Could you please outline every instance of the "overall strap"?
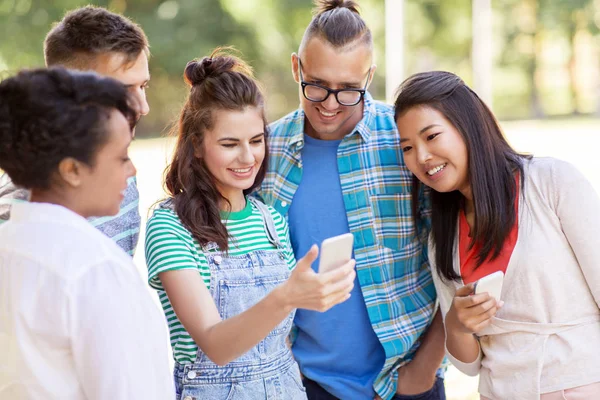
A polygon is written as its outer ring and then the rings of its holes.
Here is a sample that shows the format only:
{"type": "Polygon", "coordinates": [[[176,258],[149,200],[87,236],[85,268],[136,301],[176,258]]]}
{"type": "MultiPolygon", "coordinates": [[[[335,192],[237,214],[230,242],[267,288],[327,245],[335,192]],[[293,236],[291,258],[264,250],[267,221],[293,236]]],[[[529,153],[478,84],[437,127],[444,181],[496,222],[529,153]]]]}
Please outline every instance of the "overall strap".
{"type": "Polygon", "coordinates": [[[280,240],[276,229],[273,220],[272,215],[266,205],[260,201],[248,195],[247,200],[256,206],[260,213],[265,225],[266,229],[267,236],[270,242],[278,248],[280,249],[284,247],[280,240]]]}

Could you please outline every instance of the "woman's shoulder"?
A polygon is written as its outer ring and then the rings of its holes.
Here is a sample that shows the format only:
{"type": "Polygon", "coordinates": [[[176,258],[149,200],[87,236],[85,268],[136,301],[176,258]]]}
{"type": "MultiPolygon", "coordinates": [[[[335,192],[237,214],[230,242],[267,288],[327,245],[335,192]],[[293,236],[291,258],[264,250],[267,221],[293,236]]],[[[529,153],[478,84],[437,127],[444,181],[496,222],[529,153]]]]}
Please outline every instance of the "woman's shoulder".
{"type": "Polygon", "coordinates": [[[533,157],[525,162],[525,174],[527,179],[549,183],[561,183],[565,180],[571,181],[574,178],[582,176],[580,171],[571,163],[563,160],[552,157],[533,157]]]}
{"type": "Polygon", "coordinates": [[[273,207],[263,202],[262,201],[252,197],[248,197],[253,205],[253,210],[256,214],[260,212],[258,208],[259,207],[264,207],[269,213],[273,219],[276,224],[279,223],[284,223],[285,225],[285,218],[273,207]]]}
{"type": "Polygon", "coordinates": [[[147,222],[146,231],[149,233],[153,231],[170,231],[186,237],[190,236],[188,229],[184,226],[172,205],[172,199],[168,199],[158,204],[154,209],[147,222]]]}

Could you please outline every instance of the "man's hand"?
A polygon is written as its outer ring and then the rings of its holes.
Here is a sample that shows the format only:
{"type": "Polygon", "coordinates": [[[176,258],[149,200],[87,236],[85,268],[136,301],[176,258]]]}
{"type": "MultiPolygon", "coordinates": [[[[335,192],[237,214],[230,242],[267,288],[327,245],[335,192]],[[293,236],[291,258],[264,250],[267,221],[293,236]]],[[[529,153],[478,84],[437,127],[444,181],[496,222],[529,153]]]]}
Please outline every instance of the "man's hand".
{"type": "Polygon", "coordinates": [[[440,366],[445,353],[445,348],[444,344],[445,336],[441,313],[439,309],[430,326],[423,336],[421,345],[417,351],[412,361],[398,369],[397,395],[414,395],[423,393],[428,391],[435,385],[437,370],[440,366]]]}
{"type": "Polygon", "coordinates": [[[415,371],[415,367],[411,367],[412,363],[409,363],[398,369],[398,380],[396,393],[400,395],[417,395],[429,391],[434,386],[436,379],[436,374],[434,370],[433,374],[422,373],[425,371],[415,371]]]}

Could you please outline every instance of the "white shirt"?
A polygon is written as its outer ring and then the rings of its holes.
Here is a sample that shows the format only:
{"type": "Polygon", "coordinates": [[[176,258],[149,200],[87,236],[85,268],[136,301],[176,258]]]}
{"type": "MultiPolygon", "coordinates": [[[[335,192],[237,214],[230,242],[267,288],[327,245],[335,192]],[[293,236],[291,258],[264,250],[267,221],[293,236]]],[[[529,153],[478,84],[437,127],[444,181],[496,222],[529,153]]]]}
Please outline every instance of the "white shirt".
{"type": "Polygon", "coordinates": [[[10,221],[0,226],[0,399],[58,399],[62,400],[81,399],[173,399],[175,395],[169,364],[166,322],[129,257],[115,243],[89,224],[84,218],[61,206],[43,203],[14,204],[10,221]]]}

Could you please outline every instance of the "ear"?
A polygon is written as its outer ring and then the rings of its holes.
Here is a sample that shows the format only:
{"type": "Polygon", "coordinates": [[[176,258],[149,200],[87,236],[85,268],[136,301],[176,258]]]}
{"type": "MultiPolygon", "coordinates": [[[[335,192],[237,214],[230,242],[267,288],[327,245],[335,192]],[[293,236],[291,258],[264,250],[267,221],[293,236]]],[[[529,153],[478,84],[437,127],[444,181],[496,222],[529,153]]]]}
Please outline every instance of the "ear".
{"type": "Polygon", "coordinates": [[[296,53],[292,53],[291,57],[291,61],[292,71],[294,79],[297,83],[300,83],[299,70],[299,58],[297,54],[296,53]]]}
{"type": "Polygon", "coordinates": [[[199,159],[202,158],[201,143],[200,145],[199,141],[196,136],[191,136],[190,139],[191,146],[193,153],[194,157],[199,159]]]}
{"type": "Polygon", "coordinates": [[[80,162],[73,158],[69,157],[62,160],[61,161],[58,166],[58,176],[68,185],[75,188],[81,186],[83,182],[83,175],[84,169],[89,167],[85,166],[80,162]]]}
{"type": "Polygon", "coordinates": [[[377,65],[373,63],[370,69],[369,80],[367,84],[367,88],[369,87],[372,81],[375,74],[376,68],[377,70],[377,65]]]}

